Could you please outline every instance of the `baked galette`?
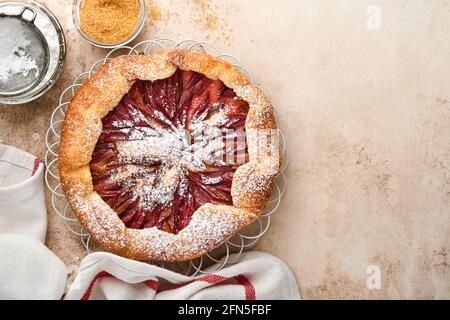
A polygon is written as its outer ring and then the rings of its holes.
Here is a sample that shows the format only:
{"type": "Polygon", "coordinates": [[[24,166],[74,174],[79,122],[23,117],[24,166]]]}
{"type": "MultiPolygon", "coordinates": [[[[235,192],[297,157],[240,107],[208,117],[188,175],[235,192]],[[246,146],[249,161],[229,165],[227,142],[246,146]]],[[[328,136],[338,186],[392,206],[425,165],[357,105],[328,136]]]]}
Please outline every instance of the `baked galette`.
{"type": "Polygon", "coordinates": [[[261,91],[250,83],[246,77],[229,63],[204,54],[177,50],[148,55],[120,56],[109,61],[81,86],[68,107],[61,136],[59,166],[62,187],[74,212],[91,236],[108,251],[126,257],[139,260],[181,261],[195,258],[213,249],[259,216],[265,207],[272,191],[280,162],[277,131],[274,113],[271,104],[261,91]]]}

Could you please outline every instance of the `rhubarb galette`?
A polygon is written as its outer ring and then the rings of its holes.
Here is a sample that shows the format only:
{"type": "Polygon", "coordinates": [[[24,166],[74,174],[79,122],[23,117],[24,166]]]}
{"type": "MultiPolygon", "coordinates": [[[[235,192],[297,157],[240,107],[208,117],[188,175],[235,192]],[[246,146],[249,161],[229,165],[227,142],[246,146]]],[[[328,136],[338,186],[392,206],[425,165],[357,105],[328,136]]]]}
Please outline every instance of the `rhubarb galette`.
{"type": "Polygon", "coordinates": [[[273,110],[268,98],[237,69],[228,63],[204,54],[176,50],[149,55],[122,56],[112,59],[80,87],[70,104],[66,114],[61,138],[59,166],[62,186],[72,208],[84,227],[105,250],[125,257],[140,260],[182,261],[195,258],[215,248],[261,214],[270,196],[279,167],[278,134],[273,110]]]}

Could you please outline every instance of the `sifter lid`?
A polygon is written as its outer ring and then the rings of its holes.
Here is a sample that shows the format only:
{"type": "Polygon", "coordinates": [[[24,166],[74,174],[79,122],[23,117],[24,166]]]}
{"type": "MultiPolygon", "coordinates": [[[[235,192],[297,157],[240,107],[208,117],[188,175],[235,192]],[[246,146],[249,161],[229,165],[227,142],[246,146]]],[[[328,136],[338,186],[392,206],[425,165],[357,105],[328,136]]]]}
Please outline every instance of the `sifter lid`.
{"type": "Polygon", "coordinates": [[[66,49],[64,35],[61,27],[55,16],[43,5],[33,0],[21,0],[17,1],[8,1],[0,2],[0,37],[1,41],[0,50],[0,103],[9,104],[16,104],[25,103],[35,99],[43,94],[57,81],[63,70],[66,49]]]}

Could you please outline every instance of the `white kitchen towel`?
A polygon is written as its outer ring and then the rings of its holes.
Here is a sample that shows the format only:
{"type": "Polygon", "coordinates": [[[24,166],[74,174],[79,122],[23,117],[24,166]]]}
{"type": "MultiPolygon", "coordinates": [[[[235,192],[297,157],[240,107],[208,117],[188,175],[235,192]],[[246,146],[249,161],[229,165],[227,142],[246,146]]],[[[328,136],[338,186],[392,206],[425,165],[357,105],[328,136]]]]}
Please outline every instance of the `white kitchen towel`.
{"type": "Polygon", "coordinates": [[[40,241],[31,237],[12,234],[0,234],[0,300],[19,299],[38,299],[47,300],[60,299],[64,291],[67,278],[67,271],[66,267],[62,261],[40,241]]]}
{"type": "Polygon", "coordinates": [[[47,227],[47,215],[43,183],[44,165],[35,157],[21,150],[0,143],[0,299],[60,299],[64,291],[67,277],[67,268],[58,257],[44,245],[47,227]]]}
{"type": "MultiPolygon", "coordinates": [[[[294,276],[286,265],[276,257],[262,252],[252,252],[244,253],[240,262],[213,273],[192,278],[149,264],[126,259],[112,254],[99,252],[88,255],[81,263],[77,276],[69,287],[65,299],[143,299],[147,300],[152,299],[182,299],[233,299],[237,300],[274,299],[281,299],[285,300],[300,299],[300,294],[294,276]]],[[[209,270],[214,270],[215,265],[209,270]]]]}
{"type": "Polygon", "coordinates": [[[44,170],[44,165],[34,156],[26,152],[13,147],[0,143],[0,233],[7,233],[20,234],[30,236],[44,242],[47,228],[47,215],[43,182],[44,170]]]}

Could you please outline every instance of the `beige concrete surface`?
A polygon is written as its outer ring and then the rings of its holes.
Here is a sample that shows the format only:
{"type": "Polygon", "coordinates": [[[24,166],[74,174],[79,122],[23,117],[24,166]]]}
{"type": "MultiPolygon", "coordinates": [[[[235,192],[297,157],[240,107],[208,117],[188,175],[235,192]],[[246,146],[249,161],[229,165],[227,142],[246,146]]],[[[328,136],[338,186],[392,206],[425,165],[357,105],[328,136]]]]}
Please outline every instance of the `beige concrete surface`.
{"type": "MultiPolygon", "coordinates": [[[[253,73],[280,113],[280,126],[287,136],[290,161],[287,176],[287,192],[269,230],[257,248],[282,258],[294,270],[304,298],[352,298],[363,299],[386,298],[450,298],[450,32],[450,1],[353,0],[213,1],[176,1],[150,0],[152,19],[140,39],[166,37],[177,39],[208,39],[223,51],[236,55],[253,73]],[[367,285],[368,270],[380,270],[380,288],[370,290],[367,285]]],[[[66,1],[46,0],[48,5],[60,19],[68,40],[67,65],[62,79],[45,97],[24,106],[0,106],[0,139],[42,157],[45,151],[44,136],[51,112],[62,89],[78,74],[107,52],[88,45],[74,28],[71,17],[71,5],[66,1]]],[[[84,254],[78,238],[70,234],[54,213],[49,212],[50,223],[47,244],[69,265],[78,263],[84,254]]]]}

